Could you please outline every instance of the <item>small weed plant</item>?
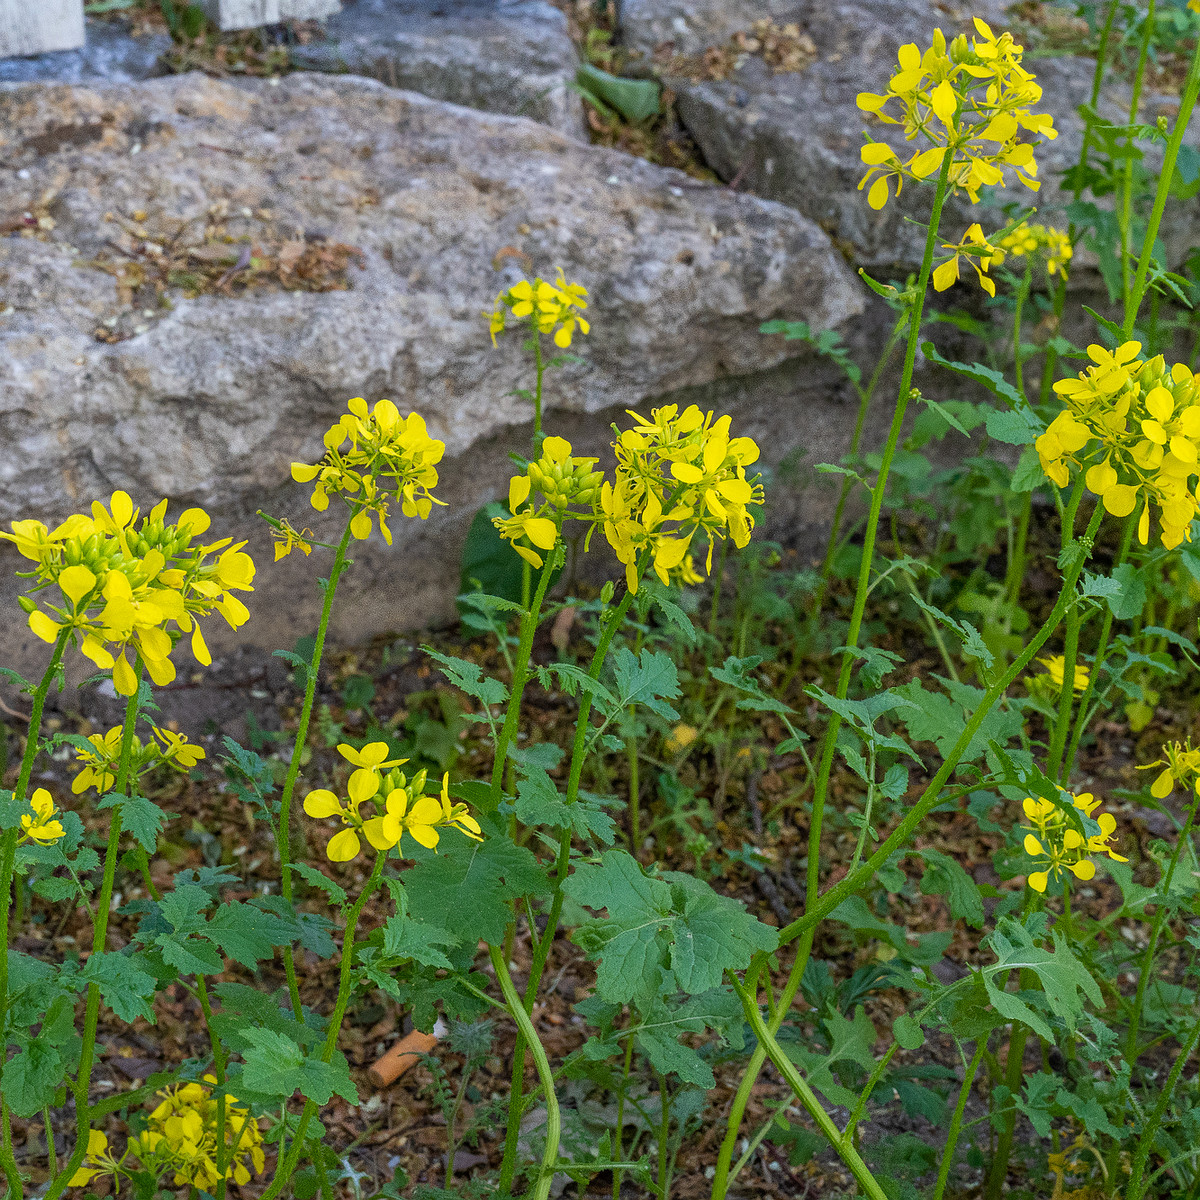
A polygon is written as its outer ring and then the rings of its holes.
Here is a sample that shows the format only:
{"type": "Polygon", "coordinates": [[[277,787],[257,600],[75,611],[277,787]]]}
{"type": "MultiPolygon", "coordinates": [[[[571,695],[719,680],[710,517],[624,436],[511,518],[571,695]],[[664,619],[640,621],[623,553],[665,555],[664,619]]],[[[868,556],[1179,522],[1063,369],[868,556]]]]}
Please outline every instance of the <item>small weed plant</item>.
{"type": "MultiPolygon", "coordinates": [[[[486,315],[491,337],[522,336],[532,358],[533,443],[499,503],[473,523],[461,599],[469,650],[423,652],[447,686],[414,696],[404,728],[373,718],[374,682],[361,673],[345,682],[346,721],[317,699],[331,615],[354,545],[433,512],[444,445],[389,400],[356,400],[292,476],[335,529],[329,541],[270,516],[277,560],[293,552],[328,564],[318,629],[283,656],[299,696],[294,732],[224,741],[224,784],[274,839],[280,884],[258,893],[220,862],[166,877],[151,870],[172,813],[151,798],[165,773],[201,773],[205,750],[154,717],[185,653],[209,665],[205,629],[251,621],[256,563],[200,509],[145,508],[121,491],[52,527],[31,516],[3,535],[25,560],[23,610],[48,659],[40,680],[20,680],[33,705],[13,788],[0,794],[0,1027],[0,1165],[8,1196],[199,1196],[363,1193],[321,1111],[361,1100],[339,1040],[356,1008],[392,1003],[424,1031],[442,1019],[462,1071],[431,1059],[425,1086],[446,1123],[445,1173],[418,1194],[545,1198],[565,1187],[668,1199],[683,1164],[706,1139],[712,1200],[731,1195],[765,1143],[793,1167],[839,1160],[851,1187],[874,1200],[923,1195],[1200,1196],[1197,812],[1200,756],[1178,721],[1112,797],[1077,766],[1102,730],[1148,731],[1164,696],[1194,694],[1200,451],[1194,277],[1168,271],[1158,235],[1167,203],[1194,200],[1195,159],[1183,141],[1200,89],[1200,50],[1193,51],[1175,118],[1140,125],[1137,86],[1126,126],[1094,118],[1106,57],[1099,57],[1068,229],[1049,228],[1015,205],[993,229],[942,230],[950,195],[984,202],[1008,182],[1038,192],[1037,144],[1057,135],[1019,45],[977,19],[972,34],[901,47],[888,91],[858,97],[871,129],[902,129],[905,148],[866,135],[864,203],[881,210],[906,188],[931,195],[921,270],[902,287],[865,280],[894,310],[893,331],[867,381],[835,335],[774,321],[763,335],[806,339],[845,371],[861,402],[830,536],[820,568],[789,574],[777,548],[751,540],[769,494],[756,445],[725,416],[689,404],[628,413],[601,460],[548,431],[547,376],[589,332],[586,290],[564,278],[521,280],[486,315]],[[151,1028],[165,992],[193,1002],[209,1050],[116,1095],[95,1086],[99,1023],[151,1028]],[[54,731],[42,716],[77,654],[125,701],[122,725],[86,736],[54,731]],[[1061,331],[1077,248],[1096,254],[1119,321],[1087,310],[1096,341],[1078,348],[1061,331]],[[573,996],[576,1048],[552,1055],[543,1038],[551,956],[565,946],[594,983],[573,996]],[[89,913],[91,942],[59,961],[17,947],[32,906],[89,913]],[[912,387],[920,352],[984,399],[934,403],[912,387]],[[499,1029],[514,1030],[508,1092],[470,1101],[499,1029]],[[864,444],[865,414],[900,353],[899,387],[884,445],[864,444]],[[993,319],[926,311],[927,295],[978,281],[993,319]],[[947,360],[922,333],[945,320],[980,340],[982,363],[947,360]],[[988,874],[968,871],[941,833],[951,821],[991,840],[988,874]],[[1169,837],[1140,852],[1125,817],[1136,804],[1158,809],[1169,837]],[[77,762],[69,797],[33,785],[41,754],[77,762]],[[719,886],[720,876],[754,879],[776,916],[767,924],[719,886]],[[945,906],[941,929],[913,931],[892,915],[926,894],[945,906]],[[604,546],[617,570],[591,594],[574,582],[578,560],[604,546]],[[565,737],[538,737],[529,709],[548,696],[571,713],[565,737]],[[44,1168],[15,1152],[12,1121],[44,1121],[44,1168]],[[456,1151],[491,1146],[491,1166],[455,1192],[456,1151]],[[937,1133],[874,1132],[897,1103],[937,1133]],[[954,468],[933,465],[930,444],[957,435],[972,448],[954,468]],[[796,785],[765,808],[759,783],[788,764],[796,785]],[[773,862],[764,840],[790,825],[796,854],[773,862]],[[850,940],[862,948],[851,969],[819,955],[850,940]],[[305,986],[326,961],[333,989],[305,986]],[[738,828],[748,836],[739,852],[718,851],[738,828]],[[485,770],[459,770],[468,743],[485,770]],[[663,846],[694,864],[667,870],[663,846]]],[[[1103,38],[1129,16],[1112,0],[1103,38]]],[[[1138,70],[1151,58],[1152,4],[1138,70]]],[[[401,1171],[378,1195],[409,1187],[401,1171]]]]}

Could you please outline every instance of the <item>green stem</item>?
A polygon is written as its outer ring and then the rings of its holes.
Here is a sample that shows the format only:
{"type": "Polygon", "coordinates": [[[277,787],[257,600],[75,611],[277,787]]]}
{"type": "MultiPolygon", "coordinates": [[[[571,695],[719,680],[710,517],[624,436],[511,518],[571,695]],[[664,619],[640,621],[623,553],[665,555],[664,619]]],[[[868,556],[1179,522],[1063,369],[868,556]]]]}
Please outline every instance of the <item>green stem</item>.
{"type": "Polygon", "coordinates": [[[1016,387],[1022,398],[1027,400],[1023,380],[1023,359],[1021,351],[1021,329],[1023,308],[1029,294],[1032,280],[1032,260],[1027,266],[1024,276],[1015,296],[1015,307],[1013,333],[1014,370],[1016,387]]]}
{"type": "MultiPolygon", "coordinates": [[[[274,834],[280,861],[282,896],[290,902],[293,894],[290,853],[290,811],[308,737],[308,732],[325,642],[338,583],[347,561],[346,555],[351,535],[351,523],[361,507],[355,503],[336,551],[333,566],[324,591],[323,603],[311,659],[306,672],[305,692],[291,756],[281,795],[279,825],[274,834]]],[[[290,999],[295,1019],[302,1019],[302,1009],[292,947],[288,945],[282,949],[290,999]]]]}
{"type": "Polygon", "coordinates": [[[1129,1184],[1125,1193],[1126,1200],[1140,1200],[1146,1189],[1142,1181],[1147,1160],[1167,1107],[1173,1097],[1182,1070],[1200,1038],[1200,1022],[1196,1023],[1172,1066],[1156,1104],[1146,1121],[1132,1160],[1129,1184]]]}
{"type": "MultiPolygon", "coordinates": [[[[1114,619],[1112,609],[1106,604],[1104,610],[1101,629],[1088,680],[1080,699],[1078,712],[1067,748],[1063,773],[1064,777],[1069,777],[1073,767],[1079,744],[1087,725],[1090,701],[1095,692],[1099,674],[1105,663],[1114,619]]],[[[1127,516],[1122,533],[1122,540],[1114,566],[1114,572],[1125,563],[1131,546],[1133,534],[1139,515],[1135,512],[1127,516]]]]}
{"type": "Polygon", "coordinates": [[[196,975],[196,994],[200,1004],[213,1055],[214,1072],[220,1094],[217,1099],[216,1126],[216,1165],[218,1177],[216,1200],[224,1200],[227,1187],[226,1170],[228,1163],[225,1129],[227,1101],[223,1091],[226,1081],[226,1069],[227,1061],[224,1048],[213,1027],[213,1015],[207,987],[203,975],[196,975]]]}
{"type": "MultiPolygon", "coordinates": [[[[352,971],[356,928],[364,905],[379,883],[387,856],[385,851],[377,853],[373,869],[358,898],[348,914],[344,931],[338,993],[333,1012],[329,1019],[325,1043],[322,1050],[321,1061],[328,1063],[332,1060],[352,990],[352,971]]],[[[291,1146],[278,1164],[274,1178],[259,1200],[273,1200],[286,1186],[295,1170],[304,1148],[306,1130],[318,1106],[312,1099],[305,1101],[291,1146]]]]}
{"type": "MultiPolygon", "coordinates": [[[[906,311],[897,319],[865,389],[859,388],[859,406],[847,456],[853,461],[857,456],[869,407],[878,383],[895,347],[903,332],[908,316],[906,311]]],[[[838,546],[844,513],[850,492],[855,482],[851,476],[844,476],[831,527],[830,535],[820,574],[820,584],[814,597],[812,608],[815,613],[820,609],[838,546]]]]}
{"type": "MultiPolygon", "coordinates": [[[[564,901],[563,884],[569,871],[571,836],[569,827],[561,832],[555,867],[554,893],[545,932],[540,939],[534,938],[534,952],[525,997],[526,1012],[530,1012],[558,926],[564,901]]],[[[510,1191],[516,1168],[517,1143],[520,1131],[521,1094],[524,1087],[525,1043],[519,1027],[514,1050],[506,1138],[498,1185],[502,1193],[510,1191]]],[[[569,770],[566,804],[574,804],[578,798],[585,752],[592,698],[586,694],[581,696],[569,770]]],[[[589,678],[598,679],[612,641],[634,599],[634,593],[627,591],[618,605],[607,612],[589,670],[589,678]]],[[[638,568],[639,578],[646,562],[639,560],[638,568]]]]}
{"type": "Polygon", "coordinates": [[[1160,882],[1158,890],[1162,898],[1157,905],[1150,938],[1142,957],[1138,973],[1138,979],[1126,1041],[1125,1056],[1131,1071],[1139,1057],[1138,1040],[1139,1027],[1146,989],[1154,966],[1154,957],[1162,930],[1167,920],[1169,907],[1168,900],[1171,886],[1182,850],[1186,844],[1190,844],[1190,836],[1200,798],[1194,791],[1184,826],[1177,838],[1166,870],[1160,882]]]}
{"type": "Polygon", "coordinates": [[[989,1034],[985,1034],[977,1043],[975,1052],[968,1065],[952,1117],[946,1143],[943,1152],[932,1200],[942,1200],[954,1158],[957,1141],[961,1131],[966,1104],[979,1066],[985,1055],[989,1034]]]}
{"type": "Polygon", "coordinates": [[[657,1140],[657,1166],[658,1200],[669,1200],[668,1157],[670,1137],[670,1097],[666,1079],[661,1073],[656,1071],[660,1097],[660,1119],[657,1140]]]}
{"type": "MultiPolygon", "coordinates": [[[[1135,153],[1134,137],[1130,135],[1122,180],[1121,203],[1118,218],[1121,240],[1121,263],[1124,299],[1127,312],[1130,296],[1130,266],[1128,248],[1132,233],[1132,220],[1133,180],[1135,153]]],[[[1128,123],[1131,127],[1136,123],[1155,14],[1156,0],[1149,0],[1132,89],[1128,123]]]]}
{"type": "Polygon", "coordinates": [[[516,736],[524,687],[527,681],[534,637],[538,626],[541,610],[553,571],[556,550],[549,550],[546,555],[531,606],[522,616],[520,640],[514,661],[514,670],[505,718],[497,742],[491,782],[492,800],[493,807],[498,806],[503,796],[503,779],[509,748],[516,736]]]}
{"type": "Polygon", "coordinates": [[[498,947],[489,946],[489,952],[495,973],[509,1010],[533,1056],[542,1086],[547,1108],[546,1143],[541,1165],[534,1188],[530,1194],[531,1200],[547,1200],[557,1164],[561,1129],[561,1116],[553,1081],[553,1076],[546,1053],[514,984],[498,947]]]}
{"type": "Polygon", "coordinates": [[[1180,108],[1166,150],[1153,206],[1146,230],[1133,287],[1126,301],[1123,334],[1127,339],[1131,336],[1140,306],[1146,290],[1148,273],[1159,228],[1172,182],[1181,145],[1200,91],[1200,41],[1197,42],[1180,102],[1180,108]]]}
{"type": "Polygon", "coordinates": [[[535,457],[540,455],[542,439],[542,411],[544,364],[541,343],[541,333],[535,328],[532,334],[535,352],[536,381],[534,399],[534,414],[533,453],[535,457]]]}
{"type": "Polygon", "coordinates": [[[766,1027],[756,1000],[731,973],[731,983],[741,1000],[748,1023],[772,1062],[809,1113],[821,1132],[849,1170],[869,1200],[886,1200],[886,1194],[853,1145],[853,1137],[846,1137],[837,1127],[818,1098],[800,1075],[795,1066],[766,1027]]]}
{"type": "MultiPolygon", "coordinates": [[[[1065,614],[1064,673],[1057,714],[1047,755],[1047,773],[1053,779],[1058,779],[1071,718],[1079,635],[1081,625],[1078,604],[1072,603],[1065,614]]],[[[1074,537],[1076,517],[1084,488],[1084,474],[1082,469],[1077,475],[1066,510],[1061,536],[1064,549],[1074,537]]]]}
{"type": "MultiPolygon", "coordinates": [[[[70,633],[70,629],[64,629],[58,637],[48,666],[34,693],[25,748],[13,798],[18,804],[26,799],[29,783],[39,747],[40,731],[45,703],[50,686],[58,672],[70,633]]],[[[16,851],[20,836],[20,826],[4,832],[0,848],[0,947],[4,948],[0,955],[0,1031],[6,1028],[8,1002],[8,960],[10,901],[14,877],[16,851]]],[[[0,1168],[5,1176],[11,1198],[22,1195],[21,1175],[11,1149],[11,1138],[8,1114],[6,1107],[0,1115],[0,1168]]],[[[0,1047],[0,1080],[7,1058],[7,1047],[0,1047]]]]}
{"type": "MultiPolygon", "coordinates": [[[[92,1112],[89,1103],[90,1086],[95,1057],[96,1036],[101,998],[98,986],[92,982],[87,988],[83,1038],[79,1068],[73,1088],[76,1107],[76,1143],[64,1170],[52,1182],[44,1200],[56,1200],[81,1164],[86,1153],[92,1112]]],[[[121,827],[119,810],[111,812],[102,883],[93,923],[92,953],[103,953],[106,948],[108,923],[114,888],[121,827]]],[[[119,762],[114,788],[117,794],[126,795],[131,767],[132,743],[139,707],[143,664],[139,655],[134,664],[135,688],[126,705],[119,762]]]]}
{"type": "MultiPolygon", "coordinates": [[[[624,1117],[626,1090],[631,1069],[634,1035],[631,1031],[626,1039],[626,1043],[622,1075],[618,1091],[617,1118],[614,1131],[614,1144],[613,1157],[614,1161],[620,1161],[622,1152],[624,1117]]],[[[612,1181],[612,1200],[620,1200],[622,1173],[619,1169],[614,1169],[612,1181]]]]}

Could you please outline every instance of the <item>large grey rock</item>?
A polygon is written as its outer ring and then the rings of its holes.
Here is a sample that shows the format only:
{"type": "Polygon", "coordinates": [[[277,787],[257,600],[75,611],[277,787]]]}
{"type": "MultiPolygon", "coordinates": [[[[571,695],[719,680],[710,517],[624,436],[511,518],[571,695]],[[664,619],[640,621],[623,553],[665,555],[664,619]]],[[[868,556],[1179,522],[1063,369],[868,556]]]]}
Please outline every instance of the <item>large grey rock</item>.
{"type": "Polygon", "coordinates": [[[173,45],[167,34],[134,36],[120,24],[89,19],[86,23],[86,43],[78,48],[18,58],[0,59],[0,83],[36,82],[86,83],[107,80],[115,83],[139,81],[162,73],[161,58],[173,45]]]}
{"type": "MultiPolygon", "coordinates": [[[[733,385],[731,407],[770,429],[764,445],[772,462],[803,441],[815,396],[757,411],[751,379],[788,361],[798,344],[758,335],[759,322],[779,314],[833,327],[862,310],[861,289],[824,233],[788,207],[706,185],[618,152],[589,147],[526,119],[482,114],[357,78],[305,75],[235,85],[194,74],[117,87],[8,86],[0,92],[0,214],[29,212],[43,222],[0,242],[0,519],[36,516],[51,521],[121,487],[146,506],[162,496],[211,508],[217,528],[249,537],[262,566],[247,638],[262,646],[291,645],[315,620],[314,563],[297,555],[272,568],[259,507],[330,533],[289,476],[289,461],[318,459],[322,434],[356,394],[419,410],[448,448],[439,495],[450,503],[424,523],[395,518],[396,546],[359,545],[335,633],[344,640],[410,627],[452,611],[459,547],[476,508],[505,492],[509,450],[527,445],[530,409],[512,392],[531,378],[516,335],[491,348],[481,311],[522,273],[551,276],[557,266],[590,289],[592,335],[575,346],[584,358],[551,376],[547,426],[606,456],[607,424],[627,408],[677,390],[733,385]],[[174,290],[170,309],[136,297],[131,326],[115,278],[85,265],[116,243],[136,259],[140,237],[198,241],[214,205],[234,238],[320,237],[361,247],[365,269],[350,268],[351,289],[320,294],[265,289],[187,299],[174,290]],[[94,339],[114,327],[135,335],[114,345],[94,339]]],[[[820,458],[839,454],[849,426],[842,415],[833,444],[816,447],[820,458]]],[[[0,657],[25,630],[12,621],[0,657]]],[[[804,369],[783,390],[804,393],[804,369]]]]}
{"type": "Polygon", "coordinates": [[[584,129],[581,101],[569,87],[579,63],[563,13],[543,0],[349,0],[343,12],[327,21],[323,39],[294,49],[293,63],[306,69],[363,75],[435,98],[488,111],[526,116],[578,136],[584,129]]]}
{"type": "Polygon", "coordinates": [[[0,56],[37,54],[41,52],[67,50],[80,46],[84,39],[83,0],[0,0],[0,56]]]}
{"type": "Polygon", "coordinates": [[[622,45],[645,56],[652,54],[661,47],[669,47],[677,55],[695,55],[710,47],[723,46],[735,33],[749,30],[755,21],[761,19],[788,20],[795,7],[795,0],[619,0],[619,17],[622,45]]]}
{"type": "MultiPolygon", "coordinates": [[[[856,261],[870,269],[910,268],[921,259],[924,235],[918,223],[927,220],[931,187],[909,186],[881,212],[872,211],[857,186],[864,173],[859,154],[864,126],[907,156],[914,150],[900,128],[870,120],[854,103],[859,91],[883,91],[896,65],[897,48],[908,41],[927,46],[935,23],[949,35],[970,28],[969,16],[980,8],[932,12],[927,0],[802,0],[777,13],[777,21],[795,21],[814,41],[819,57],[801,71],[776,73],[752,54],[723,82],[675,76],[668,81],[678,97],[678,113],[714,170],[724,179],[738,178],[747,189],[789,205],[820,223],[856,261]]],[[[1065,206],[1070,198],[1056,185],[1056,173],[1076,162],[1083,130],[1075,108],[1089,97],[1094,63],[1078,58],[1040,59],[1032,64],[1045,93],[1038,110],[1052,112],[1061,135],[1037,149],[1042,189],[1035,194],[1010,177],[1008,187],[992,189],[977,207],[961,196],[950,201],[941,228],[954,241],[972,221],[1001,225],[1005,219],[996,206],[1009,202],[1037,206],[1040,220],[1066,225],[1065,206]]],[[[675,0],[626,0],[622,36],[633,45],[650,45],[661,31],[661,22],[675,13],[675,0]]],[[[1200,210],[1192,203],[1171,205],[1164,228],[1168,251],[1178,255],[1200,236],[1200,210]]],[[[1120,88],[1112,88],[1102,97],[1102,112],[1117,124],[1127,120],[1127,99],[1120,88]]],[[[1142,106],[1143,119],[1152,119],[1178,102],[1151,95],[1142,106]]],[[[730,24],[749,23],[751,4],[730,0],[725,10],[730,24]]],[[[1200,124],[1194,122],[1188,140],[1200,145],[1200,124]]],[[[983,13],[1001,29],[1003,13],[983,13]]]]}

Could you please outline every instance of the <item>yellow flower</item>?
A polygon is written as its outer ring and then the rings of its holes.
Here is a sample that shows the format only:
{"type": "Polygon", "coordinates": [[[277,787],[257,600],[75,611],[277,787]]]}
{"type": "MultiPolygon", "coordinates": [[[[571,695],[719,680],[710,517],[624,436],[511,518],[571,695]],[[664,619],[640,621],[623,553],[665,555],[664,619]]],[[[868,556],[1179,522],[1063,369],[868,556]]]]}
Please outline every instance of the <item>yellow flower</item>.
{"type": "MultiPolygon", "coordinates": [[[[1062,691],[1065,675],[1065,656],[1053,656],[1048,658],[1040,658],[1036,660],[1047,668],[1047,674],[1056,694],[1062,691]]],[[[1086,689],[1089,679],[1089,669],[1084,665],[1077,663],[1074,672],[1073,691],[1080,693],[1086,689]]]]}
{"type": "Polygon", "coordinates": [[[324,434],[325,456],[319,464],[291,463],[292,478],[300,483],[316,482],[310,500],[313,508],[322,512],[328,507],[330,495],[339,495],[356,510],[350,530],[357,540],[367,539],[372,529],[372,514],[378,519],[381,533],[390,546],[392,536],[385,520],[390,502],[397,501],[404,516],[427,518],[437,500],[431,492],[438,482],[437,465],[444,455],[445,444],[429,435],[424,419],[416,412],[403,419],[391,400],[379,400],[371,410],[361,396],[348,401],[348,412],[324,434]]]}
{"type": "Polygon", "coordinates": [[[1034,444],[1044,471],[1059,487],[1068,484],[1071,467],[1086,470],[1085,482],[1111,515],[1124,518],[1141,506],[1137,534],[1142,545],[1149,541],[1151,505],[1159,507],[1161,543],[1169,549],[1190,538],[1190,523],[1200,510],[1190,479],[1200,473],[1200,387],[1189,368],[1180,362],[1168,368],[1161,355],[1147,361],[1138,358],[1142,344],[1131,340],[1111,352],[1094,345],[1087,350],[1094,364],[1076,377],[1053,385],[1065,407],[1034,444]]]}
{"type": "Polygon", "coordinates": [[[537,334],[553,334],[553,340],[559,348],[565,349],[570,346],[576,329],[585,334],[590,333],[590,324],[580,314],[587,306],[587,290],[578,284],[567,282],[560,267],[555,284],[536,277],[532,282],[522,279],[506,292],[499,294],[492,312],[482,314],[489,320],[489,332],[494,346],[497,334],[504,331],[508,313],[519,321],[526,321],[537,334]]]}
{"type": "Polygon", "coordinates": [[[1166,743],[1163,747],[1164,759],[1137,769],[1148,770],[1159,766],[1163,768],[1151,785],[1151,794],[1155,799],[1162,800],[1170,796],[1176,784],[1183,785],[1196,794],[1200,794],[1200,750],[1193,748],[1190,739],[1183,742],[1166,743]]]}
{"type": "MultiPolygon", "coordinates": [[[[143,744],[136,735],[132,735],[130,750],[130,778],[135,782],[157,766],[162,765],[186,772],[207,756],[204,749],[189,742],[185,735],[151,726],[153,734],[162,744],[161,748],[152,741],[143,744]]],[[[87,739],[91,749],[77,749],[76,761],[84,765],[72,781],[72,791],[78,795],[91,787],[103,795],[115,785],[120,756],[123,731],[120,725],[102,734],[90,734],[87,739]]]]}
{"type": "Polygon", "coordinates": [[[679,753],[693,743],[698,735],[698,731],[695,727],[685,724],[678,724],[664,740],[664,750],[672,756],[679,753]]]}
{"type": "Polygon", "coordinates": [[[83,1163],[71,1177],[68,1187],[83,1187],[98,1175],[112,1175],[115,1180],[125,1156],[119,1162],[108,1149],[108,1138],[101,1130],[90,1129],[88,1135],[87,1151],[83,1163]]]}
{"type": "Polygon", "coordinates": [[[994,241],[994,261],[997,266],[1003,263],[1007,255],[1018,257],[1030,256],[1044,250],[1048,275],[1053,276],[1061,272],[1063,279],[1067,278],[1066,266],[1073,256],[1073,248],[1066,232],[1039,224],[1023,223],[994,241]]]}
{"type": "Polygon", "coordinates": [[[309,792],[304,801],[305,812],[316,820],[337,816],[346,827],[333,836],[325,849],[330,861],[342,862],[352,860],[361,850],[360,833],[377,852],[385,853],[398,845],[405,830],[422,845],[432,849],[439,843],[438,826],[454,826],[469,836],[478,838],[482,830],[463,804],[450,805],[448,791],[448,775],[443,779],[442,800],[424,794],[427,776],[423,770],[410,780],[397,769],[408,760],[387,758],[389,748],[386,742],[370,743],[360,751],[348,745],[339,746],[339,753],[358,768],[349,776],[346,801],[324,788],[309,792]],[[369,803],[374,811],[364,812],[361,807],[369,803]]]}
{"type": "Polygon", "coordinates": [[[167,500],[163,500],[139,523],[140,512],[124,491],[111,495],[110,508],[94,502],[91,517],[77,513],[51,532],[38,521],[13,522],[11,534],[0,534],[38,565],[25,576],[34,580],[33,595],[57,586],[61,599],[46,601],[43,609],[31,594],[21,598],[33,634],[52,644],[67,630],[82,652],[101,669],[112,669],[114,686],[121,695],[132,695],[137,678],[125,654],[132,645],[155,684],[168,683],[176,676],[170,656],[180,635],[191,633],[193,655],[205,666],[212,661],[196,618],[217,610],[236,629],[248,619],[248,609],[231,592],[253,590],[254,562],[227,538],[209,545],[192,544],[211,524],[202,509],[186,509],[173,525],[166,522],[167,500]]]}
{"type": "Polygon", "coordinates": [[[976,271],[980,285],[990,296],[995,296],[995,283],[985,274],[994,259],[995,249],[983,235],[981,226],[977,223],[969,227],[962,242],[954,244],[944,243],[943,248],[954,251],[953,257],[942,263],[933,271],[932,279],[935,291],[945,291],[958,281],[960,272],[960,257],[965,255],[976,271]]]}
{"type": "MultiPolygon", "coordinates": [[[[1022,808],[1029,822],[1023,842],[1024,849],[1039,869],[1028,874],[1028,883],[1035,891],[1045,892],[1051,877],[1061,881],[1069,871],[1075,878],[1085,881],[1095,877],[1095,866],[1090,857],[1095,854],[1105,854],[1117,861],[1128,861],[1108,844],[1116,828],[1115,818],[1110,813],[1101,813],[1096,819],[1101,832],[1086,838],[1072,825],[1063,810],[1044,798],[1025,797],[1022,808]]],[[[1062,799],[1071,801],[1074,808],[1088,817],[1092,817],[1100,802],[1090,793],[1075,795],[1062,788],[1062,799]]]]}
{"type": "Polygon", "coordinates": [[[868,202],[875,210],[885,207],[895,180],[897,196],[906,179],[925,179],[940,171],[947,155],[951,156],[947,179],[976,202],[981,188],[1004,183],[1004,167],[1011,167],[1020,181],[1034,191],[1039,188],[1033,142],[1023,140],[1024,133],[1056,138],[1051,116],[1033,113],[1030,107],[1041,100],[1041,88],[1021,65],[1023,50],[1007,32],[998,36],[981,20],[975,19],[976,37],[971,42],[959,36],[948,46],[940,28],[934,31],[931,47],[923,52],[914,43],[899,47],[897,68],[884,94],[860,93],[857,106],[885,123],[903,126],[907,141],[921,136],[933,145],[904,160],[887,144],[868,140],[860,154],[868,169],[859,184],[860,190],[869,183],[868,202]],[[887,110],[893,100],[903,110],[899,117],[887,110]]]}
{"type": "Polygon", "coordinates": [[[21,816],[22,841],[28,840],[44,846],[53,844],[65,835],[65,830],[58,818],[59,814],[52,797],[46,789],[38,787],[28,801],[32,813],[21,816]]]}
{"type": "Polygon", "coordinates": [[[272,527],[272,536],[274,543],[274,561],[277,562],[288,555],[294,550],[298,550],[307,557],[311,552],[314,535],[307,527],[302,531],[297,531],[285,519],[272,527]]]}

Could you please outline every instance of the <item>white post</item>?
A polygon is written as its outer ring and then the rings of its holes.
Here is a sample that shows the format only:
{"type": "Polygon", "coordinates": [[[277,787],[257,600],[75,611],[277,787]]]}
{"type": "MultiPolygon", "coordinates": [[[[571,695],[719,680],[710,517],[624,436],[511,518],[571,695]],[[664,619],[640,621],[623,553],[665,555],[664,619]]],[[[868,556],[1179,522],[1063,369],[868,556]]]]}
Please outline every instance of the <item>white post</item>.
{"type": "MultiPolygon", "coordinates": [[[[200,6],[208,18],[222,30],[253,28],[290,19],[318,19],[340,11],[340,0],[201,0],[200,6]]],[[[13,0],[0,0],[2,5],[13,0]]]]}
{"type": "Polygon", "coordinates": [[[0,57],[30,55],[44,52],[74,49],[83,46],[85,40],[84,27],[83,0],[0,0],[0,57]]]}

